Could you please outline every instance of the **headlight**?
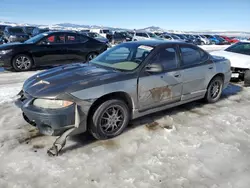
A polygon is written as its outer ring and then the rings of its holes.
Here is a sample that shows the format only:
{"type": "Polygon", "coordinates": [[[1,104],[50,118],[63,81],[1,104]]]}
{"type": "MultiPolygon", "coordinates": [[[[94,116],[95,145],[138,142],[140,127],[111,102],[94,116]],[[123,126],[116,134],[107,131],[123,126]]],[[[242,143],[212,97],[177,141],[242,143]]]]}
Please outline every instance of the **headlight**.
{"type": "Polygon", "coordinates": [[[62,100],[58,100],[44,99],[36,99],[33,101],[33,105],[37,107],[49,109],[54,109],[63,108],[69,106],[73,104],[73,102],[69,101],[62,100]]]}
{"type": "Polygon", "coordinates": [[[11,49],[9,50],[0,50],[0,55],[4,55],[12,51],[11,49]]]}
{"type": "Polygon", "coordinates": [[[16,38],[16,36],[15,35],[11,35],[10,38],[16,38]]]}

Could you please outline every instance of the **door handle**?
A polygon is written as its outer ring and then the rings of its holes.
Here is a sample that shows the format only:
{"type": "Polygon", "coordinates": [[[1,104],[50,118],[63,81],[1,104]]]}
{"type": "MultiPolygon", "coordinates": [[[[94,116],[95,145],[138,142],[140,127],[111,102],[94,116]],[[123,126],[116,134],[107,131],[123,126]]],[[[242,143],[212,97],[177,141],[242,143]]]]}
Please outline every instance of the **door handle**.
{"type": "Polygon", "coordinates": [[[213,67],[209,67],[209,69],[213,69],[213,67]]]}
{"type": "Polygon", "coordinates": [[[180,74],[176,74],[176,75],[173,76],[175,77],[180,77],[180,74]]]}

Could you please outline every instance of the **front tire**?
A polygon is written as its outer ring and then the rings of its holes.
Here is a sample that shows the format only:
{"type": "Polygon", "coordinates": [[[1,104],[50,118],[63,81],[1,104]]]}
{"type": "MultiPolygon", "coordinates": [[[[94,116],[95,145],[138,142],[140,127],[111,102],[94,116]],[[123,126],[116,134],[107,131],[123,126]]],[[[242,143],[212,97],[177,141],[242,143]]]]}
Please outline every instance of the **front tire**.
{"type": "Polygon", "coordinates": [[[205,97],[206,102],[210,103],[214,103],[218,101],[220,98],[222,93],[223,87],[223,79],[219,76],[217,76],[213,78],[210,82],[208,86],[207,91],[205,97]]]}
{"type": "Polygon", "coordinates": [[[89,129],[90,133],[97,139],[103,140],[115,137],[122,133],[129,123],[130,117],[129,109],[126,103],[121,100],[117,99],[111,99],[113,100],[108,100],[103,103],[99,106],[96,109],[93,113],[90,118],[90,122],[89,129]]]}
{"type": "Polygon", "coordinates": [[[93,52],[89,53],[86,57],[86,61],[88,62],[95,58],[97,55],[95,52],[93,52]]]}
{"type": "Polygon", "coordinates": [[[24,54],[20,54],[18,55],[17,55],[13,58],[12,63],[12,65],[15,70],[15,71],[19,72],[23,71],[27,71],[31,69],[33,64],[33,59],[28,55],[24,54]]]}

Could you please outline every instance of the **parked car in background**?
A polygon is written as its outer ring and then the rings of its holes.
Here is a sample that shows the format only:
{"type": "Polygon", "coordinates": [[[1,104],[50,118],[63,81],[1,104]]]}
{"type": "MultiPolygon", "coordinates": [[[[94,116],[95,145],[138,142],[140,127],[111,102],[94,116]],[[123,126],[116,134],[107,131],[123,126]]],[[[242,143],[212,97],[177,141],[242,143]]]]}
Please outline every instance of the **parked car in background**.
{"type": "Polygon", "coordinates": [[[250,42],[239,42],[232,45],[224,50],[211,52],[212,55],[217,55],[222,56],[230,60],[231,62],[231,68],[233,73],[232,74],[232,78],[244,80],[245,84],[249,86],[250,84],[250,42]]]}
{"type": "Polygon", "coordinates": [[[220,39],[221,44],[223,45],[223,44],[227,45],[232,44],[220,36],[218,35],[214,35],[219,41],[220,39]]]}
{"type": "Polygon", "coordinates": [[[33,37],[41,33],[44,33],[50,31],[50,29],[48,28],[39,28],[37,27],[33,29],[32,33],[32,37],[33,37]]]}
{"type": "Polygon", "coordinates": [[[149,40],[163,40],[163,39],[153,33],[149,32],[141,31],[137,31],[133,37],[132,41],[133,40],[134,41],[149,40]]]}
{"type": "Polygon", "coordinates": [[[198,38],[197,38],[190,34],[184,34],[187,38],[191,40],[191,44],[192,43],[196,45],[201,45],[201,40],[198,38]]]}
{"type": "Polygon", "coordinates": [[[4,31],[4,30],[7,25],[0,25],[0,35],[3,35],[4,31]]]}
{"type": "Polygon", "coordinates": [[[94,32],[99,34],[104,37],[107,38],[107,33],[108,35],[111,31],[108,29],[90,29],[90,32],[94,32]]]}
{"type": "Polygon", "coordinates": [[[43,33],[31,38],[23,43],[16,43],[4,44],[0,46],[0,64],[3,64],[4,67],[10,69],[14,69],[17,71],[25,71],[29,70],[33,67],[48,65],[56,65],[70,63],[79,61],[84,62],[88,61],[92,59],[107,49],[107,44],[104,43],[97,40],[84,35],[72,32],[57,31],[53,32],[51,31],[49,32],[43,33]]]}
{"type": "Polygon", "coordinates": [[[32,37],[32,33],[35,28],[36,28],[38,27],[30,26],[25,26],[23,27],[22,27],[24,32],[30,36],[28,37],[32,37]]]}
{"type": "Polygon", "coordinates": [[[103,42],[107,44],[108,46],[109,44],[109,40],[106,38],[97,33],[93,32],[88,32],[84,33],[81,33],[95,39],[101,42],[103,42]]]}
{"type": "Polygon", "coordinates": [[[181,39],[181,40],[187,43],[192,43],[193,45],[193,41],[185,36],[184,34],[173,34],[177,36],[181,39]]]}
{"type": "Polygon", "coordinates": [[[4,35],[3,34],[4,38],[7,42],[23,42],[29,39],[29,35],[24,32],[22,27],[11,27],[7,26],[6,28],[5,26],[4,35]]]}
{"type": "Polygon", "coordinates": [[[26,80],[15,104],[22,109],[24,119],[29,123],[36,126],[42,134],[48,135],[61,136],[62,143],[57,140],[52,148],[48,150],[48,155],[57,155],[65,144],[67,136],[82,133],[88,131],[97,139],[108,139],[120,135],[128,125],[130,120],[200,99],[204,99],[209,103],[215,103],[220,99],[223,89],[228,86],[231,75],[229,60],[222,58],[214,58],[205,51],[196,46],[182,42],[153,40],[149,41],[141,41],[124,43],[120,44],[101,54],[87,64],[75,64],[59,67],[39,73],[26,80]]]}
{"type": "Polygon", "coordinates": [[[221,45],[224,44],[222,39],[220,39],[216,37],[213,35],[203,35],[209,39],[211,44],[221,45]]]}
{"type": "Polygon", "coordinates": [[[124,42],[132,41],[133,37],[128,33],[125,31],[116,31],[113,33],[107,34],[107,37],[110,43],[111,42],[113,44],[118,44],[124,42]]]}
{"type": "Polygon", "coordinates": [[[0,45],[6,43],[7,42],[5,38],[4,39],[3,35],[0,34],[0,45]]]}
{"type": "Polygon", "coordinates": [[[230,44],[239,42],[239,40],[235,38],[231,38],[226,36],[219,36],[224,39],[229,43],[230,43],[230,44]]]}
{"type": "Polygon", "coordinates": [[[174,40],[181,41],[181,40],[178,36],[169,34],[163,34],[159,36],[162,38],[168,40],[174,40]]]}
{"type": "Polygon", "coordinates": [[[193,36],[199,39],[200,39],[201,43],[201,45],[206,45],[210,44],[209,38],[208,40],[205,36],[201,35],[195,35],[193,36]]]}

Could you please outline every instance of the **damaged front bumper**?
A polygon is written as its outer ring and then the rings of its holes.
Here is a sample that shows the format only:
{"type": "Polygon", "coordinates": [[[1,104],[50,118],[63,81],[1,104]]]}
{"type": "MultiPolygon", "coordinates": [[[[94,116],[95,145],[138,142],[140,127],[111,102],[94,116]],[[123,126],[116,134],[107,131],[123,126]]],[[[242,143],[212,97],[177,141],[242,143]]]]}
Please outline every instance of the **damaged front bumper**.
{"type": "Polygon", "coordinates": [[[85,120],[87,119],[81,111],[80,107],[75,103],[67,107],[62,108],[58,109],[46,109],[37,107],[33,105],[34,98],[28,94],[22,91],[18,94],[19,98],[15,102],[16,106],[22,109],[24,119],[30,124],[37,127],[40,133],[47,135],[58,136],[70,129],[75,128],[71,135],[84,132],[86,131],[86,125],[85,120]],[[80,116],[81,113],[81,118],[80,116]]]}

